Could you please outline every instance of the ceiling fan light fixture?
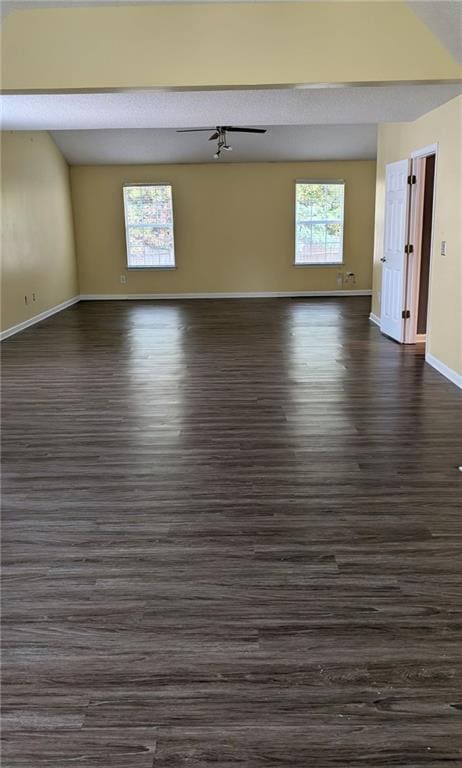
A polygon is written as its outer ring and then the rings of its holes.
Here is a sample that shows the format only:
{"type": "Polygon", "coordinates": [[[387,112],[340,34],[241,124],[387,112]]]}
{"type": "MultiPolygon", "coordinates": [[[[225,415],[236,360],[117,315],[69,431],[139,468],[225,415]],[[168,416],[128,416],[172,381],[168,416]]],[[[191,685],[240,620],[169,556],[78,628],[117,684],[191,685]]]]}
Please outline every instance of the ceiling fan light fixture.
{"type": "Polygon", "coordinates": [[[209,141],[217,141],[217,150],[212,159],[219,160],[222,150],[228,151],[232,151],[232,146],[227,144],[227,131],[232,132],[256,134],[263,134],[267,132],[267,128],[250,128],[234,126],[217,126],[214,128],[204,128],[180,129],[176,132],[193,132],[212,131],[212,135],[209,136],[209,141]]]}

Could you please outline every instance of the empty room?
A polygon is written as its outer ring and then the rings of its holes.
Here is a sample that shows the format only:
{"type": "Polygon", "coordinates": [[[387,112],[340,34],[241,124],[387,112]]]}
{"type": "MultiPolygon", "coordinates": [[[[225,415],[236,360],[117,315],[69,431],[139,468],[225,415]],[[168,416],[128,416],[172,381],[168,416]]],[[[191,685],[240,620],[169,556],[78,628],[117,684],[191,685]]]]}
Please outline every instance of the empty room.
{"type": "Polygon", "coordinates": [[[1,150],[2,766],[6,768],[389,768],[462,767],[462,2],[347,1],[205,2],[102,0],[6,0],[2,6],[1,150]]]}

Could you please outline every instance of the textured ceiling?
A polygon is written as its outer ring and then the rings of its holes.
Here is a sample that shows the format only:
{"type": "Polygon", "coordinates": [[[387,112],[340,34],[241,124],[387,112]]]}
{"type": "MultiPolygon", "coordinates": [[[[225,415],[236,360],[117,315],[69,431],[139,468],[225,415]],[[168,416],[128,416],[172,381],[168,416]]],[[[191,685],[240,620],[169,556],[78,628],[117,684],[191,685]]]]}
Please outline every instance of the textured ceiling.
{"type": "Polygon", "coordinates": [[[234,152],[224,155],[220,162],[372,158],[376,153],[376,127],[379,122],[412,120],[462,92],[462,86],[431,85],[312,89],[286,89],[174,92],[150,92],[5,96],[1,98],[3,113],[2,128],[16,130],[50,130],[70,164],[149,163],[168,163],[208,162],[212,160],[213,146],[205,133],[178,134],[174,128],[213,126],[220,124],[268,126],[269,132],[263,137],[247,136],[233,137],[234,152]]]}
{"type": "MultiPolygon", "coordinates": [[[[209,133],[179,133],[173,129],[126,129],[122,130],[62,131],[52,132],[53,138],[71,165],[217,162],[212,158],[217,142],[208,142],[209,133]]],[[[265,135],[228,134],[228,139],[233,148],[233,152],[224,152],[219,162],[244,162],[343,159],[371,159],[376,157],[376,125],[355,125],[303,126],[271,126],[265,135]]]]}
{"type": "Polygon", "coordinates": [[[308,89],[285,89],[167,92],[146,92],[82,94],[18,95],[1,97],[2,117],[1,125],[3,129],[56,130],[65,129],[198,127],[218,124],[273,125],[349,124],[411,121],[461,93],[462,85],[422,85],[418,86],[398,86],[308,89]]]}

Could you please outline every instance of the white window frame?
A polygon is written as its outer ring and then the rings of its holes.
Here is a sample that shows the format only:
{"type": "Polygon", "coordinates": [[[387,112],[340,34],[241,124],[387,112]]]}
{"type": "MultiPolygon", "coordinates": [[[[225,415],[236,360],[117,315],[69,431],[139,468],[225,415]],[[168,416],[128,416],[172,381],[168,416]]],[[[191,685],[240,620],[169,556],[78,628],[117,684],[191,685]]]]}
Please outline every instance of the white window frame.
{"type": "Polygon", "coordinates": [[[173,270],[177,268],[176,259],[174,227],[173,185],[169,182],[124,182],[122,192],[122,200],[124,211],[125,239],[126,241],[126,269],[135,271],[140,270],[173,270]],[[125,203],[124,189],[130,187],[170,187],[171,191],[172,215],[172,242],[174,265],[146,265],[134,266],[129,264],[129,242],[128,237],[129,225],[127,221],[127,207],[125,203]]]}
{"type": "Polygon", "coordinates": [[[343,266],[345,262],[344,257],[344,241],[345,219],[345,201],[346,185],[344,179],[325,179],[299,179],[295,180],[294,193],[294,247],[293,266],[304,268],[330,268],[343,266]],[[342,227],[342,235],[341,239],[342,257],[341,261],[334,262],[312,263],[304,263],[296,261],[297,253],[297,184],[309,184],[342,185],[344,189],[342,227]]]}

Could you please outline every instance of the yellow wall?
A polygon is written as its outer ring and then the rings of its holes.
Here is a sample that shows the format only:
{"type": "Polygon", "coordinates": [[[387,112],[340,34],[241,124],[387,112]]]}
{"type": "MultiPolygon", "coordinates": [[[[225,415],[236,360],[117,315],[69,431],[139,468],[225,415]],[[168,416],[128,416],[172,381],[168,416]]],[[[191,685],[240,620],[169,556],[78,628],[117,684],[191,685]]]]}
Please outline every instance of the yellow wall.
{"type": "Polygon", "coordinates": [[[372,269],[375,161],[348,161],[315,163],[277,163],[134,166],[71,167],[71,176],[81,294],[240,292],[338,290],[335,267],[294,267],[294,183],[296,179],[345,179],[345,266],[339,269],[355,271],[358,282],[350,288],[370,289],[372,269]],[[126,271],[126,255],[122,197],[122,183],[168,181],[173,185],[177,270],[160,270],[126,271]],[[127,274],[127,285],[121,285],[119,277],[127,274]]]}
{"type": "Polygon", "coordinates": [[[214,3],[133,5],[96,7],[27,9],[10,13],[2,25],[3,41],[3,89],[36,89],[176,86],[224,86],[270,84],[444,79],[462,77],[462,69],[430,31],[403,2],[277,2],[273,3],[214,3]]]}
{"type": "Polygon", "coordinates": [[[37,132],[6,132],[1,134],[2,142],[2,236],[1,240],[2,272],[1,288],[2,300],[1,326],[2,330],[22,322],[73,297],[78,294],[77,270],[74,250],[73,227],[68,165],[47,133],[37,132]],[[35,291],[36,301],[31,300],[35,291]],[[25,295],[30,303],[25,304],[25,295]]]}
{"type": "Polygon", "coordinates": [[[381,266],[380,258],[383,254],[384,224],[385,164],[409,157],[412,152],[435,143],[439,144],[436,171],[435,205],[434,214],[434,246],[431,263],[427,350],[455,372],[462,373],[462,138],[462,97],[458,97],[411,123],[388,124],[380,125],[378,143],[376,213],[373,294],[372,311],[380,317],[381,266]],[[447,240],[447,254],[444,258],[440,254],[441,240],[447,240]]]}

